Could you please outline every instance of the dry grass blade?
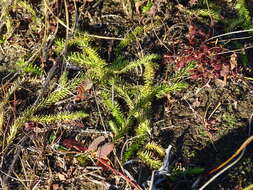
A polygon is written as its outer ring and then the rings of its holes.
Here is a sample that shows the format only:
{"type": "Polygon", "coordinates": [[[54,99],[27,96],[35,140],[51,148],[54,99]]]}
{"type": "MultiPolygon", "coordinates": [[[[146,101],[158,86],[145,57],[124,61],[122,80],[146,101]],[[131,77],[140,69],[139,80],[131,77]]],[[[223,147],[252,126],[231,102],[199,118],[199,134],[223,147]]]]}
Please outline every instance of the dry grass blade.
{"type": "Polygon", "coordinates": [[[202,190],[204,189],[220,175],[233,166],[238,162],[240,161],[240,160],[243,156],[247,146],[253,141],[253,134],[251,137],[252,126],[253,114],[251,114],[249,121],[249,132],[248,130],[249,137],[231,157],[217,167],[213,169],[209,172],[207,173],[210,175],[214,173],[219,170],[221,170],[211,178],[203,185],[197,190],[202,190]],[[230,162],[237,157],[232,163],[228,164],[230,162]]]}
{"type": "Polygon", "coordinates": [[[252,32],[253,30],[253,29],[250,29],[246,30],[242,30],[231,32],[230,32],[223,34],[215,36],[212,37],[207,40],[207,41],[214,40],[214,39],[226,36],[234,34],[244,33],[248,32],[252,32]]]}
{"type": "Polygon", "coordinates": [[[244,142],[236,152],[229,158],[224,162],[217,167],[213,169],[209,172],[208,173],[209,175],[214,173],[215,172],[219,170],[229,163],[231,161],[243,151],[253,140],[253,135],[251,136],[245,141],[244,142]]]}

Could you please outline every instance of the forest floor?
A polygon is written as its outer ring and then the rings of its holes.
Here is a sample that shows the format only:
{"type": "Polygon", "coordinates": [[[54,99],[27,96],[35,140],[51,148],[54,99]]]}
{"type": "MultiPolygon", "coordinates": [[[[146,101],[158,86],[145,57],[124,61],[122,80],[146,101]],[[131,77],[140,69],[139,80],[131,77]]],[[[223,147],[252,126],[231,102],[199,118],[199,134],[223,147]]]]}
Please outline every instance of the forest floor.
{"type": "MultiPolygon", "coordinates": [[[[186,67],[188,63],[194,63],[194,68],[186,75],[181,77],[180,81],[187,83],[187,87],[167,93],[161,98],[154,98],[150,103],[150,130],[148,142],[154,142],[165,150],[171,145],[169,167],[166,176],[154,190],[173,189],[198,189],[214,175],[211,171],[232,156],[251,134],[249,134],[249,122],[253,109],[253,70],[252,33],[243,32],[217,37],[215,36],[234,31],[243,30],[242,26],[230,26],[226,20],[237,18],[236,1],[215,0],[211,2],[194,0],[188,1],[145,0],[141,1],[97,0],[81,0],[27,1],[30,7],[20,1],[2,1],[0,27],[0,97],[1,155],[0,166],[1,186],[5,189],[125,189],[149,189],[153,168],[139,158],[137,153],[126,161],[122,157],[135,137],[131,130],[125,134],[121,141],[115,140],[109,125],[112,115],[100,100],[104,87],[90,80],[91,86],[84,82],[67,97],[46,109],[37,112],[41,114],[56,114],[62,112],[82,111],[90,115],[84,119],[66,120],[50,124],[30,121],[21,122],[20,126],[11,141],[8,141],[12,125],[37,98],[57,88],[59,76],[65,71],[69,72],[70,78],[74,78],[79,72],[86,70],[66,60],[68,52],[73,50],[67,48],[58,54],[54,51],[57,39],[69,39],[77,33],[87,33],[92,40],[91,44],[97,51],[99,56],[109,64],[115,59],[118,45],[128,37],[127,45],[119,52],[131,61],[152,53],[159,55],[160,59],[156,62],[154,84],[165,83],[173,83],[172,79],[177,71],[186,67]],[[86,153],[85,147],[91,147],[91,143],[98,143],[94,149],[104,147],[106,159],[86,153]],[[36,65],[35,69],[42,71],[39,75],[32,71],[24,71],[16,65],[21,58],[29,63],[36,65]],[[6,98],[12,86],[22,79],[22,86],[16,89],[6,98]],[[213,7],[215,13],[208,12],[213,7]]],[[[242,158],[232,167],[216,178],[206,189],[241,190],[253,183],[253,146],[249,144],[242,158]]],[[[142,84],[143,66],[139,66],[130,72],[124,74],[124,78],[137,85],[142,84]]],[[[129,112],[124,103],[119,101],[124,114],[129,112]]]]}

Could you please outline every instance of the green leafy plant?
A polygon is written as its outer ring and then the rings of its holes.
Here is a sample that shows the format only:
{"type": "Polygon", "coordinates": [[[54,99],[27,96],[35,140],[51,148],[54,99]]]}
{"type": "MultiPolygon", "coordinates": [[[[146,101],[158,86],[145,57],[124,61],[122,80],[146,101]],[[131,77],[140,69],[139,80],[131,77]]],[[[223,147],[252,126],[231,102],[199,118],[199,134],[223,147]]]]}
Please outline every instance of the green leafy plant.
{"type": "Polygon", "coordinates": [[[179,5],[176,7],[180,10],[179,11],[192,17],[197,19],[197,20],[201,22],[209,25],[210,23],[210,17],[213,20],[217,21],[221,21],[222,19],[222,17],[220,13],[220,8],[216,6],[211,6],[203,5],[203,8],[197,7],[199,8],[195,8],[189,9],[181,5],[179,5]]]}
{"type": "MultiPolygon", "coordinates": [[[[64,112],[51,115],[36,115],[37,112],[50,106],[67,97],[71,92],[71,91],[75,90],[78,85],[84,80],[84,76],[82,75],[71,80],[67,82],[67,73],[63,73],[59,80],[59,86],[45,98],[41,99],[38,103],[29,106],[23,111],[19,115],[8,128],[9,132],[7,136],[7,145],[10,144],[17,135],[20,128],[27,122],[32,121],[40,123],[53,123],[58,121],[67,120],[73,120],[86,117],[89,115],[83,112],[64,112]]],[[[28,80],[22,79],[17,79],[17,81],[9,88],[8,92],[5,96],[3,101],[0,106],[1,120],[1,133],[3,134],[4,119],[6,112],[4,108],[10,97],[12,93],[18,89],[18,88],[22,88],[22,84],[28,80]]]]}
{"type": "Polygon", "coordinates": [[[19,59],[19,61],[18,59],[15,66],[17,71],[23,73],[27,74],[28,73],[39,75],[41,75],[43,72],[41,68],[37,66],[27,62],[23,59],[19,59]]]}
{"type": "Polygon", "coordinates": [[[238,12],[239,20],[240,20],[242,25],[244,28],[245,29],[251,29],[252,27],[251,18],[250,13],[247,7],[246,0],[237,0],[237,4],[236,2],[235,8],[238,12]]]}
{"type": "Polygon", "coordinates": [[[205,168],[200,168],[196,167],[194,168],[190,168],[186,169],[178,168],[179,169],[175,168],[172,172],[172,174],[169,178],[173,181],[177,181],[181,178],[184,178],[198,175],[203,174],[205,170],[203,169],[205,168]]]}
{"type": "MultiPolygon", "coordinates": [[[[132,143],[125,153],[124,160],[128,160],[140,150],[139,157],[143,157],[143,160],[146,160],[148,153],[140,148],[148,142],[152,127],[150,119],[151,103],[154,98],[161,98],[168,93],[184,88],[188,85],[180,81],[179,72],[178,74],[179,80],[175,80],[170,83],[154,84],[155,76],[155,70],[157,65],[154,61],[161,58],[157,55],[153,54],[149,54],[135,60],[128,60],[124,57],[118,54],[112,63],[108,63],[99,56],[96,49],[90,46],[91,39],[89,38],[87,34],[78,34],[67,42],[67,48],[75,46],[79,51],[70,53],[66,58],[68,62],[82,67],[85,71],[85,76],[94,82],[100,88],[101,102],[111,114],[112,119],[108,121],[108,123],[114,135],[114,140],[116,144],[121,142],[130,132],[134,137],[132,143]],[[135,75],[131,76],[133,80],[124,78],[125,73],[131,74],[138,68],[142,68],[144,71],[141,77],[135,75]],[[138,80],[141,82],[137,85],[134,80],[138,80]]],[[[56,51],[59,52],[63,47],[64,42],[60,40],[56,44],[56,51]]],[[[133,38],[131,38],[121,43],[123,44],[118,46],[120,49],[127,46],[133,38]]],[[[149,164],[150,166],[155,164],[149,164]]]]}
{"type": "Polygon", "coordinates": [[[153,6],[153,2],[149,0],[142,8],[142,13],[144,13],[144,14],[148,12],[148,10],[149,12],[152,6],[153,6]]]}
{"type": "Polygon", "coordinates": [[[116,49],[116,52],[118,56],[120,55],[120,51],[124,48],[128,46],[131,42],[135,41],[136,37],[140,34],[143,33],[144,27],[140,26],[138,26],[134,28],[132,32],[131,31],[128,35],[127,34],[124,38],[118,45],[116,49]]]}
{"type": "Polygon", "coordinates": [[[3,40],[3,42],[11,37],[15,29],[15,28],[12,16],[11,17],[10,11],[14,11],[15,13],[15,9],[21,9],[24,11],[25,11],[31,15],[32,22],[30,25],[32,30],[37,30],[42,26],[41,23],[41,18],[39,18],[37,14],[32,5],[27,2],[28,1],[17,0],[11,1],[7,0],[3,0],[1,3],[1,11],[0,20],[3,21],[2,25],[0,25],[0,27],[3,27],[4,24],[6,28],[6,31],[1,40],[3,40]]]}
{"type": "MultiPolygon", "coordinates": [[[[234,8],[235,9],[237,13],[235,17],[233,18],[227,18],[223,20],[223,22],[225,25],[224,30],[225,28],[225,31],[229,32],[234,30],[240,28],[247,30],[248,29],[252,29],[251,16],[250,11],[247,5],[247,2],[251,3],[250,2],[250,0],[249,1],[243,0],[237,0],[235,5],[234,8]]],[[[248,32],[252,35],[253,33],[253,32],[248,32]]]]}
{"type": "Polygon", "coordinates": [[[154,169],[159,169],[162,165],[162,160],[161,160],[165,155],[165,150],[161,147],[155,143],[153,142],[149,142],[151,143],[147,143],[145,147],[140,151],[137,152],[138,156],[143,162],[149,166],[154,169]]]}
{"type": "Polygon", "coordinates": [[[243,189],[244,190],[251,190],[253,188],[253,184],[250,185],[243,189]]]}

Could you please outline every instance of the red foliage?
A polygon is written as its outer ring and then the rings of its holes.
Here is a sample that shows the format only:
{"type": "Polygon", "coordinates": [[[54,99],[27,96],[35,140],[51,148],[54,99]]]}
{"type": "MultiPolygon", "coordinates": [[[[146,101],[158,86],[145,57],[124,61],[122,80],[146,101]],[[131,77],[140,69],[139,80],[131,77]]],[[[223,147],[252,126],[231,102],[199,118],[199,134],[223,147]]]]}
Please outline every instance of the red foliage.
{"type": "Polygon", "coordinates": [[[228,76],[233,76],[236,72],[234,66],[232,66],[230,61],[230,57],[220,53],[225,51],[225,48],[218,46],[212,46],[206,42],[208,35],[201,30],[196,28],[197,27],[193,25],[189,25],[189,31],[187,37],[188,42],[186,48],[181,51],[178,55],[172,55],[168,54],[164,56],[165,63],[170,64],[174,64],[174,70],[176,71],[184,67],[191,62],[195,62],[196,66],[191,72],[191,79],[195,80],[198,79],[218,79],[222,78],[222,79],[226,80],[228,76]]]}
{"type": "Polygon", "coordinates": [[[63,145],[68,148],[77,150],[78,151],[83,152],[87,151],[88,148],[86,147],[81,143],[73,139],[66,139],[63,141],[63,145]]]}

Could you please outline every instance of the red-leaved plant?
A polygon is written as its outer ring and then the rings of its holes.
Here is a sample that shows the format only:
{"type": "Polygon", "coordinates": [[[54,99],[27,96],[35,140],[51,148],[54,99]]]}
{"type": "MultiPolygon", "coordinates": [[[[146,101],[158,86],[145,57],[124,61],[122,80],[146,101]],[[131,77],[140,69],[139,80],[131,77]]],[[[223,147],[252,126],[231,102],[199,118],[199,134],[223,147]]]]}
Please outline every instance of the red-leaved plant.
{"type": "Polygon", "coordinates": [[[173,69],[176,71],[184,67],[191,62],[195,63],[195,68],[191,70],[191,79],[195,80],[198,79],[223,79],[226,83],[227,78],[233,76],[237,73],[236,68],[237,67],[236,54],[233,54],[229,57],[221,53],[226,51],[224,47],[216,45],[212,45],[207,42],[209,35],[204,32],[193,25],[189,25],[189,31],[188,31],[186,47],[183,50],[179,51],[178,55],[174,55],[168,54],[164,55],[164,60],[166,64],[173,64],[173,69]]]}

